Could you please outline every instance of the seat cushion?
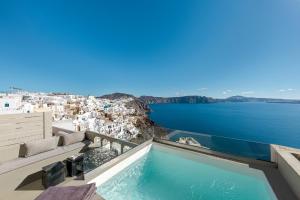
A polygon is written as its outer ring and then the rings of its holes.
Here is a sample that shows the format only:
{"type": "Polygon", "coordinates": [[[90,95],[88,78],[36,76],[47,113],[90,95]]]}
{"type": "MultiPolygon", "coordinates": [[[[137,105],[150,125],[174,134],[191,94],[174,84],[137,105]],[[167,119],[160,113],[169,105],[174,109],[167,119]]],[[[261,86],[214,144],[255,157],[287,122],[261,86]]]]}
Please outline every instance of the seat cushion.
{"type": "Polygon", "coordinates": [[[70,134],[72,134],[64,131],[57,131],[59,132],[53,134],[56,136],[61,136],[70,134]]]}
{"type": "Polygon", "coordinates": [[[57,148],[58,140],[58,138],[56,137],[53,137],[49,138],[40,140],[27,142],[23,144],[22,145],[24,149],[25,153],[25,155],[23,156],[27,157],[38,154],[44,152],[52,150],[57,148]]]}
{"type": "Polygon", "coordinates": [[[71,134],[65,131],[60,131],[62,130],[52,133],[54,134],[54,135],[59,137],[58,144],[58,146],[63,146],[64,142],[64,140],[63,136],[66,135],[71,134]]]}
{"type": "Polygon", "coordinates": [[[85,133],[83,132],[74,132],[74,133],[62,135],[61,136],[63,139],[63,144],[64,146],[72,144],[83,141],[85,138],[85,133]]]}

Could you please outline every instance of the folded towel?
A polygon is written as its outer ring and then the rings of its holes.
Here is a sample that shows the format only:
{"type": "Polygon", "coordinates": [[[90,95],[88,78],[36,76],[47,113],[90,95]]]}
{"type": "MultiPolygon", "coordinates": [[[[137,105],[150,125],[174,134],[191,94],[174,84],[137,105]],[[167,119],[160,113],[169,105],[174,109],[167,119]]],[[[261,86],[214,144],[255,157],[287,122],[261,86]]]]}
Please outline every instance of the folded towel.
{"type": "Polygon", "coordinates": [[[50,187],[36,198],[35,200],[58,200],[56,199],[65,200],[92,200],[95,198],[96,194],[96,187],[94,183],[93,184],[89,184],[80,186],[57,187],[57,186],[54,187],[50,187]]]}

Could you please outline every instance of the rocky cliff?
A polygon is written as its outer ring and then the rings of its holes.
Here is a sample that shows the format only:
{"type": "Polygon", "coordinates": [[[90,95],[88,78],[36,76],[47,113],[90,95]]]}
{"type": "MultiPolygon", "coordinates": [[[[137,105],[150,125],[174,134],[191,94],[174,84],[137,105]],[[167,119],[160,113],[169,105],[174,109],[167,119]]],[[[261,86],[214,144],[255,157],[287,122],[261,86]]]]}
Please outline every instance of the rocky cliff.
{"type": "Polygon", "coordinates": [[[116,100],[124,98],[130,98],[133,100],[126,103],[126,107],[130,109],[132,108],[136,111],[132,115],[136,120],[134,124],[135,128],[137,128],[140,132],[141,133],[137,135],[137,137],[131,139],[131,142],[140,143],[149,139],[150,139],[155,136],[158,137],[162,137],[166,135],[167,133],[166,129],[157,125],[149,118],[148,113],[150,110],[148,104],[141,99],[128,94],[120,93],[114,93],[112,94],[104,95],[97,98],[116,100]]]}
{"type": "Polygon", "coordinates": [[[160,97],[146,96],[142,96],[138,98],[146,104],[166,103],[186,103],[190,104],[209,103],[213,103],[217,102],[217,100],[210,97],[202,96],[191,96],[173,97],[160,97]]]}
{"type": "Polygon", "coordinates": [[[256,102],[277,103],[296,103],[296,104],[300,103],[300,100],[290,99],[286,99],[264,98],[249,97],[239,96],[234,96],[222,99],[218,99],[210,97],[202,96],[190,95],[192,96],[170,97],[162,97],[148,96],[144,96],[136,97],[132,95],[123,93],[112,93],[114,94],[105,95],[98,98],[101,98],[116,99],[125,97],[130,98],[128,97],[135,99],[136,102],[138,102],[139,106],[144,109],[149,110],[148,106],[146,105],[151,104],[172,103],[184,103],[193,104],[208,103],[229,102],[256,102]]]}

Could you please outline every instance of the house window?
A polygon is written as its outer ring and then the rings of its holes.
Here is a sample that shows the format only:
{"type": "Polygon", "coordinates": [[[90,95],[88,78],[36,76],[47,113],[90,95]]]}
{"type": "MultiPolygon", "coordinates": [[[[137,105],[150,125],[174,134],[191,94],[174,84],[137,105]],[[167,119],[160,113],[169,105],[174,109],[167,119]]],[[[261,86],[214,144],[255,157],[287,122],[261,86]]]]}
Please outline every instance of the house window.
{"type": "Polygon", "coordinates": [[[5,103],[4,107],[8,108],[9,107],[9,103],[5,103]]]}

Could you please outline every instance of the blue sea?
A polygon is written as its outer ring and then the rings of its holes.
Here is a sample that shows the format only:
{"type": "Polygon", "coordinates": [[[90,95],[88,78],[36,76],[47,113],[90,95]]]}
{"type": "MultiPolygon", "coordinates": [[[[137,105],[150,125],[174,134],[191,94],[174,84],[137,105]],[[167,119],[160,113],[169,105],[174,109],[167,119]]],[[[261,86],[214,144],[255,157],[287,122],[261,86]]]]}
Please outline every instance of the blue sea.
{"type": "Polygon", "coordinates": [[[278,144],[300,148],[300,104],[270,103],[216,103],[212,104],[156,104],[150,105],[152,111],[150,114],[150,118],[158,124],[164,127],[169,128],[207,134],[260,142],[272,144],[278,144]]]}

